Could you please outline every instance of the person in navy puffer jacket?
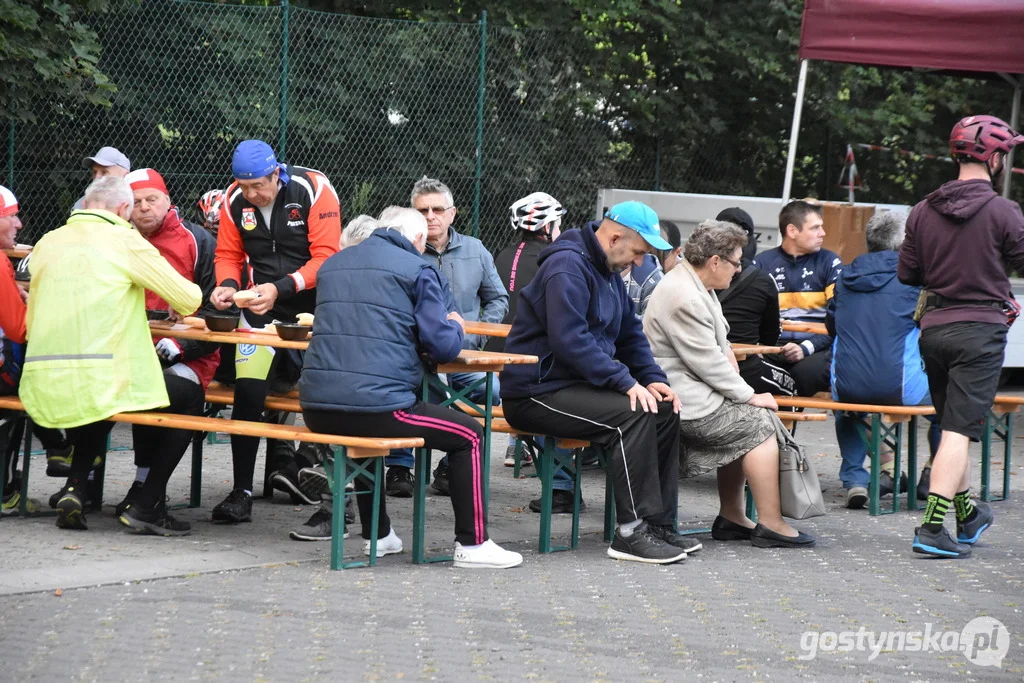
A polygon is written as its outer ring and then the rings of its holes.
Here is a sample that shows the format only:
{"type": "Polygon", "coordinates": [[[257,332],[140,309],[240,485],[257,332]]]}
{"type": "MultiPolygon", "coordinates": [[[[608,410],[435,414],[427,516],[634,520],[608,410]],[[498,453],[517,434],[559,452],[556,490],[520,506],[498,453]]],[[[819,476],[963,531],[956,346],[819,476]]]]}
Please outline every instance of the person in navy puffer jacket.
{"type": "MultiPolygon", "coordinates": [[[[898,250],[904,239],[906,216],[883,212],[871,218],[866,227],[867,253],[858,257],[840,274],[827,310],[826,325],[834,339],[830,372],[833,399],[844,402],[883,405],[926,405],[931,403],[928,382],[918,344],[920,333],[913,316],[921,288],[902,284],[897,278],[898,250]]],[[[847,492],[846,507],[861,509],[867,501],[870,476],[864,465],[867,449],[867,430],[863,413],[836,413],[835,426],[842,457],[840,477],[847,492]]],[[[894,488],[892,455],[888,453],[881,462],[880,495],[891,494],[894,488]]],[[[940,436],[939,427],[933,422],[929,434],[929,443],[933,456],[940,436]]],[[[927,478],[931,464],[931,458],[921,476],[927,497],[927,478]]],[[[905,479],[900,490],[906,490],[905,479]]]]}
{"type": "MultiPolygon", "coordinates": [[[[426,448],[445,451],[451,463],[451,498],[455,521],[454,566],[470,568],[507,568],[522,564],[522,555],[502,548],[488,538],[486,501],[483,480],[483,429],[475,419],[455,410],[423,402],[418,396],[425,372],[421,358],[440,364],[454,360],[462,349],[465,335],[460,314],[447,311],[443,277],[437,268],[421,257],[427,240],[427,222],[415,209],[390,207],[381,214],[378,227],[368,239],[329,258],[318,273],[316,319],[299,383],[299,397],[306,425],[315,432],[380,437],[423,437],[426,448]]],[[[392,528],[383,495],[379,501],[377,557],[403,551],[402,542],[392,528]]],[[[357,498],[364,538],[370,538],[373,500],[363,494],[357,498]]],[[[358,492],[371,491],[369,480],[359,476],[355,483],[358,492]]],[[[322,523],[329,528],[330,517],[321,513],[322,523]]],[[[370,554],[370,541],[364,544],[364,554],[370,554]]],[[[313,518],[305,526],[318,526],[313,518]]]]}

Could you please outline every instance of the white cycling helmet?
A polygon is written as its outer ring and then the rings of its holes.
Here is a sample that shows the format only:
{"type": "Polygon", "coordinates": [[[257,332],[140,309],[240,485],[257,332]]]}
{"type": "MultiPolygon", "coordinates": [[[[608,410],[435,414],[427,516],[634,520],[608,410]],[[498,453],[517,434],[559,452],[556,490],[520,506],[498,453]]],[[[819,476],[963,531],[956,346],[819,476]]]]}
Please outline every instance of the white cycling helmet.
{"type": "Polygon", "coordinates": [[[546,225],[560,219],[566,212],[562,205],[549,194],[542,192],[535,192],[514,202],[510,207],[510,222],[513,229],[534,232],[540,231],[546,225]]]}

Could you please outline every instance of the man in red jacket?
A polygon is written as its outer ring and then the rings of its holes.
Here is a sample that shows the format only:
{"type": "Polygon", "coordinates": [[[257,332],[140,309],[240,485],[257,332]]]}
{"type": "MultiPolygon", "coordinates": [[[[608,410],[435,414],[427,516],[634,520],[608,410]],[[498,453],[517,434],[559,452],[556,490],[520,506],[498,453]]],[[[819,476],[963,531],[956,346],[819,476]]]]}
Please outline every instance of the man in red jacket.
{"type": "MultiPolygon", "coordinates": [[[[200,286],[206,302],[214,289],[213,258],[216,241],[204,228],[180,219],[177,208],[172,206],[166,185],[161,175],[153,169],[144,167],[125,176],[133,191],[134,199],[131,221],[140,234],[155,247],[177,272],[200,286]]],[[[189,525],[164,515],[156,519],[151,511],[155,507],[159,510],[163,508],[167,480],[187,449],[192,437],[189,431],[133,425],[136,479],[125,498],[115,509],[121,523],[136,530],[161,535],[183,535],[189,532],[189,525]],[[150,476],[157,479],[148,487],[150,476]]],[[[219,363],[219,344],[159,337],[154,348],[160,358],[170,404],[165,410],[172,413],[201,415],[205,404],[204,393],[219,363]]],[[[146,290],[146,306],[147,310],[166,311],[170,307],[160,296],[146,290]]]]}
{"type": "Polygon", "coordinates": [[[930,491],[921,528],[916,529],[913,552],[948,558],[965,557],[994,519],[988,503],[970,501],[969,443],[980,439],[985,419],[997,391],[1008,329],[1019,310],[1011,291],[1007,270],[1024,271],[1024,217],[1018,204],[997,195],[992,186],[1005,171],[1005,155],[1024,139],[1003,121],[993,116],[970,116],[955,124],[950,136],[950,153],[959,166],[958,178],[941,186],[914,207],[908,218],[898,266],[898,277],[903,283],[929,290],[920,322],[922,332],[919,342],[942,435],[932,468],[930,491]],[[957,535],[954,539],[943,524],[950,505],[955,506],[957,535]]]}

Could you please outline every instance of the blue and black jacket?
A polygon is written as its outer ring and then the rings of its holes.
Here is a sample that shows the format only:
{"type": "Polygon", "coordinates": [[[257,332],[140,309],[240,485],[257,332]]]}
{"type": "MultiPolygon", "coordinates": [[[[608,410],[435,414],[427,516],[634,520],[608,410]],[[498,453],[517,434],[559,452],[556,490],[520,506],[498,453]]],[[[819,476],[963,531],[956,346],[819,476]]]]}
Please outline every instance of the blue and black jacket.
{"type": "Polygon", "coordinates": [[[832,397],[839,401],[888,405],[918,405],[929,400],[928,383],[918,345],[920,332],[913,319],[920,288],[902,284],[897,278],[898,254],[892,250],[861,255],[845,268],[836,283],[834,295],[829,302],[826,325],[835,338],[831,368],[832,397]]]}
{"type": "MultiPolygon", "coordinates": [[[[779,293],[780,314],[783,321],[825,323],[827,303],[833,294],[835,282],[842,269],[842,262],[838,255],[826,249],[813,253],[794,257],[780,247],[759,253],[753,263],[772,276],[779,293]]],[[[780,338],[780,343],[796,342],[802,345],[807,355],[830,348],[833,339],[828,335],[816,335],[805,333],[783,332],[780,338]]]]}
{"type": "Polygon", "coordinates": [[[622,277],[608,268],[605,254],[592,228],[566,231],[540,254],[538,271],[530,284],[521,291],[516,315],[505,346],[506,352],[536,355],[541,361],[535,365],[507,365],[501,375],[501,399],[517,399],[537,396],[581,383],[625,393],[638,382],[644,386],[654,382],[667,382],[667,378],[654,359],[622,277]]]}

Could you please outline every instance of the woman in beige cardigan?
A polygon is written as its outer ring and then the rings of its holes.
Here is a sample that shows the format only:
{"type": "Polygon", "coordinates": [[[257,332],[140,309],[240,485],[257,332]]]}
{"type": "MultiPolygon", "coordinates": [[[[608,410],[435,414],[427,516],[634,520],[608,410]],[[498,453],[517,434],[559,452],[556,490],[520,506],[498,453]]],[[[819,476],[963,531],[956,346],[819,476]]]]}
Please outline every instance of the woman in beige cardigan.
{"type": "Polygon", "coordinates": [[[771,411],[778,408],[771,394],[757,394],[742,380],[727,338],[729,328],[713,290],[726,288],[741,265],[741,250],[747,240],[744,230],[730,223],[709,220],[699,224],[687,242],[682,263],[666,275],[653,294],[644,317],[644,327],[656,362],[665,370],[673,389],[680,398],[681,476],[692,477],[716,469],[721,509],[712,526],[712,537],[717,540],[748,540],[757,547],[812,547],[815,539],[791,527],[781,516],[778,478],[779,451],[771,411]],[[748,481],[761,521],[757,525],[746,516],[743,507],[744,484],[748,481]]]}

